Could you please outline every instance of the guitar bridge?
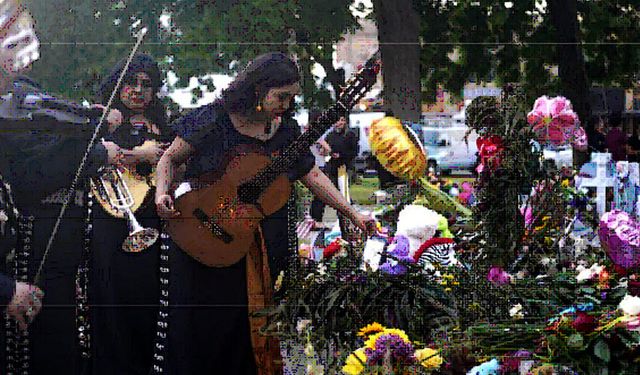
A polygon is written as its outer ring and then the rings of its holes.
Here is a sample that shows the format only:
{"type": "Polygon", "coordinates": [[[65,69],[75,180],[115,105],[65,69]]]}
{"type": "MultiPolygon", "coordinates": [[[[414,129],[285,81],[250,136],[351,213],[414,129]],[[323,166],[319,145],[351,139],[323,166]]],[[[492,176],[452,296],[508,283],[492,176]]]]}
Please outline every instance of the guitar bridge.
{"type": "Polygon", "coordinates": [[[220,226],[211,220],[211,219],[202,209],[198,208],[193,211],[194,218],[195,216],[202,224],[208,228],[213,235],[221,240],[226,244],[230,244],[233,240],[233,236],[228,233],[220,226]]]}

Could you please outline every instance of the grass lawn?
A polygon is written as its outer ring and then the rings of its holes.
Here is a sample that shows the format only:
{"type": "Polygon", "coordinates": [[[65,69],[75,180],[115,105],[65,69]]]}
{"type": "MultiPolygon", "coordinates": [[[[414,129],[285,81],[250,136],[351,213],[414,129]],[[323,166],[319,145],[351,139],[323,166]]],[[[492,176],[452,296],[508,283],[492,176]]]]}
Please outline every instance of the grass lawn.
{"type": "Polygon", "coordinates": [[[350,193],[353,203],[363,205],[371,205],[376,203],[370,199],[374,191],[378,190],[379,184],[377,177],[360,177],[358,183],[359,184],[352,184],[350,187],[350,193]]]}
{"type": "MultiPolygon", "coordinates": [[[[350,192],[353,203],[361,205],[374,205],[375,201],[372,197],[373,193],[378,190],[379,186],[378,177],[359,177],[357,183],[352,183],[350,187],[350,192]]],[[[454,182],[460,185],[464,182],[473,182],[475,178],[467,176],[445,176],[445,180],[448,182],[454,182]]],[[[307,196],[306,200],[311,201],[311,193],[304,186],[300,185],[301,189],[300,191],[303,196],[307,196]]]]}
{"type": "MultiPolygon", "coordinates": [[[[357,184],[352,184],[350,187],[350,192],[353,203],[363,205],[372,205],[376,203],[372,198],[373,193],[378,189],[378,177],[361,177],[357,184]]],[[[470,176],[458,176],[454,175],[452,176],[445,176],[444,178],[447,182],[456,183],[460,185],[464,182],[473,182],[474,178],[470,176]]]]}

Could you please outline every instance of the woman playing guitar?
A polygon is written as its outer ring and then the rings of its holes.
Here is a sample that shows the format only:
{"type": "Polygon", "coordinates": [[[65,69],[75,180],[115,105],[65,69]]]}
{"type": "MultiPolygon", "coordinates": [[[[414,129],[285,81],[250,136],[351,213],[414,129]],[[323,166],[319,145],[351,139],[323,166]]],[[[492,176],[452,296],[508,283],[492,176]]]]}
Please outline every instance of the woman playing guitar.
{"type": "MultiPolygon", "coordinates": [[[[247,255],[238,262],[227,267],[208,267],[181,251],[171,251],[171,267],[170,298],[171,303],[169,341],[169,373],[280,374],[274,361],[280,352],[277,343],[267,342],[256,333],[260,323],[248,317],[249,313],[269,303],[272,275],[284,268],[287,255],[287,217],[286,206],[261,221],[260,230],[264,248],[249,249],[247,255]]],[[[245,150],[260,150],[273,158],[300,134],[298,126],[290,117],[294,97],[300,92],[298,68],[292,60],[280,53],[269,53],[258,57],[241,72],[217,102],[195,110],[178,120],[174,128],[178,135],[158,163],[157,176],[156,206],[160,217],[171,218],[181,214],[174,209],[170,187],[173,182],[175,168],[187,162],[186,177],[193,179],[209,172],[222,173],[233,169],[226,162],[245,150]]],[[[287,173],[289,181],[301,180],[311,191],[363,229],[368,225],[368,219],[354,210],[344,199],[330,181],[314,164],[314,158],[307,148],[307,152],[299,156],[298,161],[287,173]]],[[[248,166],[236,165],[236,171],[248,166]]]]}

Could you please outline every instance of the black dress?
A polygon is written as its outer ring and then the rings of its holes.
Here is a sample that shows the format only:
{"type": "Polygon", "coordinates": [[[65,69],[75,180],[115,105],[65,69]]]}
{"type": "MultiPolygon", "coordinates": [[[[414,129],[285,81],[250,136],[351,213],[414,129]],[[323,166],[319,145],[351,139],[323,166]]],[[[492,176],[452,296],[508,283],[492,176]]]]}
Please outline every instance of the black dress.
{"type": "MultiPolygon", "coordinates": [[[[245,258],[230,267],[212,268],[202,265],[174,245],[170,258],[171,267],[169,333],[169,374],[255,374],[256,370],[251,344],[248,316],[246,270],[245,258]]],[[[294,121],[285,121],[272,138],[265,142],[240,134],[233,126],[228,114],[216,103],[195,110],[178,120],[174,127],[176,134],[190,144],[196,150],[187,165],[186,178],[193,178],[210,171],[218,171],[224,168],[223,161],[236,147],[242,145],[257,146],[269,155],[274,155],[294,140],[300,131],[294,121]]],[[[288,227],[286,206],[262,222],[262,228],[267,249],[271,274],[275,275],[287,266],[287,239],[288,227]]],[[[314,156],[309,151],[299,158],[297,165],[287,175],[292,182],[306,175],[314,165],[314,156]]]]}
{"type": "MultiPolygon", "coordinates": [[[[32,248],[27,271],[29,281],[34,278],[61,207],[62,197],[71,183],[85,151],[92,132],[83,132],[71,135],[56,135],[44,132],[0,132],[0,172],[11,185],[16,205],[24,217],[33,216],[32,248]]],[[[79,374],[81,364],[77,343],[77,334],[75,316],[75,277],[81,254],[84,224],[84,210],[82,196],[79,192],[69,205],[43,269],[39,286],[45,293],[42,310],[30,326],[29,334],[31,364],[30,368],[31,374],[79,374]]],[[[97,144],[90,154],[85,169],[85,175],[95,174],[99,166],[106,162],[107,154],[105,148],[97,144]]],[[[0,256],[3,269],[10,248],[2,248],[0,256]]],[[[4,354],[4,330],[0,329],[0,352],[4,354]]],[[[4,314],[2,314],[0,326],[4,327],[4,314]]],[[[0,358],[0,363],[5,364],[5,358],[0,358]]]]}
{"type": "MultiPolygon", "coordinates": [[[[129,233],[127,220],[111,217],[95,200],[93,212],[93,236],[91,248],[89,279],[89,291],[91,331],[92,374],[148,374],[151,367],[156,326],[159,296],[159,268],[158,264],[159,240],[153,245],[140,253],[127,253],[120,247],[129,233]]],[[[130,125],[122,125],[112,134],[105,136],[106,140],[113,141],[121,147],[128,149],[141,145],[148,136],[143,132],[136,132],[130,125]]],[[[160,229],[160,220],[156,213],[153,201],[154,191],[150,190],[145,203],[134,215],[143,227],[160,229]]],[[[166,132],[166,138],[170,140],[171,136],[166,132]]],[[[160,129],[165,132],[169,129],[160,129]]]]}
{"type": "MultiPolygon", "coordinates": [[[[346,128],[341,134],[334,130],[329,133],[325,138],[326,143],[331,147],[332,153],[339,153],[339,158],[331,158],[324,168],[324,172],[329,178],[335,187],[338,188],[338,169],[343,165],[349,170],[358,152],[358,146],[355,134],[346,128]]],[[[314,196],[311,207],[311,217],[318,222],[322,221],[325,205],[319,198],[314,196]]]]}

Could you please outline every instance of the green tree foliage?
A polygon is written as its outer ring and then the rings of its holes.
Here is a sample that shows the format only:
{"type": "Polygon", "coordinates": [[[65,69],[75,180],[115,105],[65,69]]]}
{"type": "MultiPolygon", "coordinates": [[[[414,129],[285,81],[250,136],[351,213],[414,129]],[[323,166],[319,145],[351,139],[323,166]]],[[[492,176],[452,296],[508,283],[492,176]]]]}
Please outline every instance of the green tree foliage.
{"type": "Polygon", "coordinates": [[[350,1],[334,0],[319,2],[310,0],[268,1],[264,0],[238,1],[233,0],[219,1],[154,0],[132,1],[95,0],[91,1],[68,0],[63,3],[31,0],[26,3],[38,21],[37,28],[42,44],[42,57],[30,74],[49,90],[76,99],[91,97],[102,77],[109,72],[116,62],[128,55],[134,42],[132,25],[138,20],[150,30],[140,51],[151,53],[161,62],[165,71],[172,70],[180,77],[177,86],[187,86],[189,77],[212,73],[232,74],[258,54],[274,50],[297,54],[303,73],[303,88],[307,105],[326,106],[331,99],[325,83],[330,83],[334,88],[344,85],[344,73],[332,67],[333,44],[340,40],[344,32],[355,30],[358,26],[357,20],[349,10],[350,1]],[[318,90],[310,73],[314,62],[321,63],[327,74],[324,85],[318,90]],[[162,14],[171,14],[170,28],[163,28],[158,21],[162,14]]]}
{"type": "Polygon", "coordinates": [[[328,82],[335,90],[344,85],[344,73],[334,68],[332,62],[333,44],[341,40],[343,33],[353,31],[359,27],[356,19],[349,9],[351,2],[342,0],[332,0],[320,2],[311,0],[281,1],[252,0],[246,1],[209,2],[205,0],[195,5],[202,21],[194,22],[186,22],[190,12],[186,12],[187,16],[178,19],[184,34],[178,39],[183,43],[175,51],[174,68],[180,77],[189,77],[203,71],[229,73],[243,66],[256,55],[270,51],[280,51],[295,54],[302,69],[303,77],[303,92],[307,109],[314,106],[326,107],[331,99],[327,86],[328,82]],[[319,90],[316,86],[311,70],[315,62],[321,64],[327,75],[319,90]]]}
{"type": "MultiPolygon", "coordinates": [[[[528,96],[535,97],[541,94],[559,91],[561,86],[557,77],[551,73],[551,66],[566,63],[558,58],[557,33],[550,14],[551,7],[540,1],[514,1],[464,0],[443,2],[432,0],[419,0],[422,16],[422,42],[423,90],[427,93],[433,92],[437,83],[442,84],[457,95],[468,78],[483,81],[496,80],[498,84],[516,81],[522,83],[528,96]]],[[[630,0],[613,2],[577,0],[578,31],[576,37],[583,53],[588,80],[595,85],[629,87],[636,81],[640,64],[640,52],[632,46],[640,36],[639,15],[637,11],[640,2],[630,0]]]]}
{"type": "Polygon", "coordinates": [[[163,56],[162,32],[157,21],[164,9],[169,9],[178,1],[150,0],[124,1],[94,0],[90,1],[70,0],[64,2],[29,0],[25,2],[37,21],[36,28],[42,44],[40,61],[36,62],[30,74],[48,90],[73,99],[92,98],[97,87],[103,76],[108,73],[119,60],[127,56],[135,41],[133,33],[143,25],[148,26],[149,32],[140,51],[151,53],[156,56],[163,56]],[[130,26],[140,19],[140,25],[136,30],[130,26]]]}

